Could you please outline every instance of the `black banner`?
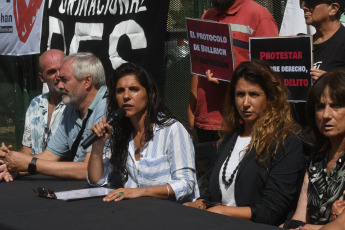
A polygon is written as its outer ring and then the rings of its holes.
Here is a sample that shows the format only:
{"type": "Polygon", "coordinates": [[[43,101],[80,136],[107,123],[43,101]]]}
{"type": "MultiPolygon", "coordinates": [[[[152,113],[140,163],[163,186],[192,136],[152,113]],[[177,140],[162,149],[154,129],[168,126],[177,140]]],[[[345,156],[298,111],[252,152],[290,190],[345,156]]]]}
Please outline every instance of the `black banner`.
{"type": "Polygon", "coordinates": [[[49,25],[47,37],[47,49],[55,48],[62,50],[67,54],[79,52],[91,52],[101,59],[106,71],[108,77],[114,68],[125,62],[132,62],[140,65],[146,69],[155,79],[158,84],[161,88],[163,79],[161,79],[163,67],[164,43],[165,39],[167,15],[169,6],[169,0],[56,0],[45,1],[48,5],[48,11],[49,25]]]}
{"type": "Polygon", "coordinates": [[[267,61],[273,70],[281,76],[283,85],[287,87],[291,94],[291,101],[305,101],[307,96],[308,91],[312,83],[310,72],[312,65],[312,36],[298,36],[296,37],[283,37],[261,38],[250,38],[250,59],[259,59],[267,61]]]}

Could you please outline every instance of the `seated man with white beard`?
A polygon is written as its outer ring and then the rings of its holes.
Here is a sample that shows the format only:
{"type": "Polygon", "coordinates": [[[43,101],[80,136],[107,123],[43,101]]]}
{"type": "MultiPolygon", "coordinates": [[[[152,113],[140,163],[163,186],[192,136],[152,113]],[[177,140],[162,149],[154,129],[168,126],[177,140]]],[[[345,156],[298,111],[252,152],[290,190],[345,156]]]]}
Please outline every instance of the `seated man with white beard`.
{"type": "Polygon", "coordinates": [[[9,171],[29,172],[29,174],[33,174],[38,173],[68,179],[76,179],[85,180],[89,155],[90,157],[91,147],[84,150],[80,145],[90,134],[90,129],[91,125],[100,122],[106,111],[106,100],[103,95],[106,93],[104,69],[99,59],[91,53],[76,53],[68,56],[63,59],[61,64],[58,87],[62,96],[63,103],[67,105],[55,134],[50,140],[45,150],[40,154],[34,155],[13,151],[1,151],[0,156],[6,164],[9,171]]]}

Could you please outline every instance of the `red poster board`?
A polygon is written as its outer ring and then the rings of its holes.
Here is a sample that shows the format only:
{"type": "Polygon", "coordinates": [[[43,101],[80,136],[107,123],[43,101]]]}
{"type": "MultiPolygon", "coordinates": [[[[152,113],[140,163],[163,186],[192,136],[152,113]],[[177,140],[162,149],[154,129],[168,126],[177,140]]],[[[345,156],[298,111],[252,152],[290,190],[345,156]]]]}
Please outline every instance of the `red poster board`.
{"type": "Polygon", "coordinates": [[[206,70],[210,69],[214,77],[220,80],[230,81],[234,69],[233,54],[231,35],[230,24],[226,23],[221,23],[212,21],[186,18],[187,30],[190,50],[191,72],[196,75],[205,76],[206,70]]]}

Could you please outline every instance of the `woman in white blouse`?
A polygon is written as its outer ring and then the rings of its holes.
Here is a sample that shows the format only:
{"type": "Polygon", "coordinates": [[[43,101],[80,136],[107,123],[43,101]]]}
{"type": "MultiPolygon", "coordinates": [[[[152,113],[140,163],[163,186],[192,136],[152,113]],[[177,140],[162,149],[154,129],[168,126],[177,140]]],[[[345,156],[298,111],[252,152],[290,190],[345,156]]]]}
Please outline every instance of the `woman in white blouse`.
{"type": "Polygon", "coordinates": [[[112,177],[116,174],[120,175],[124,186],[111,192],[104,199],[104,201],[116,201],[141,197],[145,196],[158,198],[175,200],[181,202],[194,200],[199,194],[195,173],[194,150],[190,136],[184,127],[169,110],[164,104],[159,95],[156,85],[143,68],[131,63],[125,63],[114,71],[108,82],[108,115],[119,108],[123,108],[126,113],[125,117],[114,129],[106,123],[106,118],[92,127],[92,131],[100,137],[93,145],[88,167],[88,179],[90,184],[102,185],[106,184],[112,185],[112,177]],[[105,155],[111,156],[102,160],[103,148],[108,137],[110,145],[105,147],[105,155]]]}

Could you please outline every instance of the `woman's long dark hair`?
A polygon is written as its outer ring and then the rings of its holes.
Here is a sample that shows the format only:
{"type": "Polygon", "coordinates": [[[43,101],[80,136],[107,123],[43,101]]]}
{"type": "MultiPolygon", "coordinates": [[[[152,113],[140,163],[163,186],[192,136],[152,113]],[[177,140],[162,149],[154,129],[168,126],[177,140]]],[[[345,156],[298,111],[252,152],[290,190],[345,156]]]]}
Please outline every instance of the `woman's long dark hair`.
{"type": "Polygon", "coordinates": [[[315,108],[320,102],[325,93],[325,89],[328,88],[329,95],[333,102],[342,106],[345,106],[345,72],[341,71],[335,71],[326,73],[319,78],[313,85],[310,90],[308,94],[306,106],[306,116],[309,123],[309,127],[313,143],[316,151],[325,150],[325,148],[330,147],[329,139],[322,134],[319,129],[316,122],[315,113],[315,108]]]}
{"type": "MultiPolygon", "coordinates": [[[[108,116],[110,115],[119,108],[116,99],[116,86],[119,79],[128,75],[135,75],[137,80],[146,90],[148,99],[146,116],[144,122],[145,126],[145,130],[142,141],[147,142],[153,138],[153,125],[156,124],[162,126],[169,126],[178,120],[167,107],[160,96],[156,85],[153,80],[143,68],[132,63],[124,63],[114,70],[107,82],[108,92],[107,100],[108,104],[107,111],[108,116]]],[[[124,184],[128,178],[128,173],[126,168],[126,164],[128,153],[128,149],[130,136],[133,130],[133,127],[128,117],[126,117],[114,128],[114,132],[110,138],[111,157],[110,161],[114,167],[114,172],[122,172],[124,175],[124,184]]]]}

